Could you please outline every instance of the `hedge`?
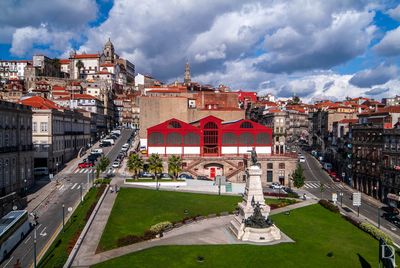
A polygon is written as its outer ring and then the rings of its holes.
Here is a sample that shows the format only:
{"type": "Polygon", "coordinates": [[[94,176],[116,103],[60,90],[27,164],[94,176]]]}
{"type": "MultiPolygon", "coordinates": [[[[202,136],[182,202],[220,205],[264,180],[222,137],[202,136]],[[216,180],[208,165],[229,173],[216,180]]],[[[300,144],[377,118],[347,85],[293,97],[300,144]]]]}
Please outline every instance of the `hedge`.
{"type": "Polygon", "coordinates": [[[379,229],[373,225],[369,223],[365,222],[361,222],[363,223],[359,224],[359,228],[370,234],[375,238],[378,240],[382,238],[387,244],[392,245],[393,245],[393,241],[392,240],[389,236],[379,229]]]}
{"type": "Polygon", "coordinates": [[[338,207],[327,200],[321,199],[319,202],[320,205],[331,211],[335,213],[339,213],[339,209],[338,207]]]}
{"type": "Polygon", "coordinates": [[[172,223],[168,221],[163,221],[165,222],[161,222],[156,224],[152,226],[151,225],[150,231],[154,233],[156,233],[158,234],[163,232],[164,230],[169,228],[173,226],[173,224],[172,223]]]}

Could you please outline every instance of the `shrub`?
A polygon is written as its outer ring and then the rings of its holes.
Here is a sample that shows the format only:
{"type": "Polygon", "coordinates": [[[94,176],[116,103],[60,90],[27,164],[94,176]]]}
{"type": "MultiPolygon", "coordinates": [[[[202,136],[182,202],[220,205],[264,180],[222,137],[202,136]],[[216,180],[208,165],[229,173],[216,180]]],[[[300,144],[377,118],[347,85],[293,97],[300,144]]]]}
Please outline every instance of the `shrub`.
{"type": "Polygon", "coordinates": [[[382,231],[373,225],[369,223],[365,222],[363,222],[359,224],[360,229],[361,229],[370,234],[375,238],[378,240],[382,238],[387,244],[392,245],[393,245],[393,242],[391,238],[382,231]]]}
{"type": "Polygon", "coordinates": [[[339,208],[335,205],[331,203],[327,200],[321,199],[319,202],[320,205],[331,211],[335,213],[339,213],[339,208]]]}
{"type": "Polygon", "coordinates": [[[118,247],[120,247],[136,243],[143,241],[143,238],[141,236],[131,235],[127,235],[129,236],[125,236],[118,239],[117,242],[118,247]]]}
{"type": "Polygon", "coordinates": [[[162,232],[166,229],[172,227],[172,223],[168,221],[163,221],[165,222],[161,222],[156,224],[152,226],[151,225],[150,231],[154,233],[158,233],[157,234],[162,232]]]}

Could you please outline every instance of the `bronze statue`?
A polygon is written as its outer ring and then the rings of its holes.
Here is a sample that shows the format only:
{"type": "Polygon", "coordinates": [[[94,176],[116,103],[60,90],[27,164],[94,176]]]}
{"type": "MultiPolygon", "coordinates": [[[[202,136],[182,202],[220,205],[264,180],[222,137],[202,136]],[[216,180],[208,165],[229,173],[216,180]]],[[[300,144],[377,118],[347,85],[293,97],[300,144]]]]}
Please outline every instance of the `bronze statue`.
{"type": "Polygon", "coordinates": [[[251,151],[251,155],[252,165],[257,165],[257,154],[255,148],[253,147],[251,151]]]}
{"type": "Polygon", "coordinates": [[[259,202],[257,202],[254,207],[254,210],[253,215],[248,218],[244,221],[246,227],[257,228],[266,228],[272,226],[272,224],[273,224],[271,220],[267,218],[262,215],[260,206],[259,202]]]}

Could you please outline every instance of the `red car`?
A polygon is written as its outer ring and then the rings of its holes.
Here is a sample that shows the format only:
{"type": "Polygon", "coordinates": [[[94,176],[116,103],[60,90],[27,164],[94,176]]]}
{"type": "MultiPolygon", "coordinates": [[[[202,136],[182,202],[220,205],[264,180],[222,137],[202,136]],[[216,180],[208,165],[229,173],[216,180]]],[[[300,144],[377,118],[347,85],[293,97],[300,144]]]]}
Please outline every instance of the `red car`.
{"type": "Polygon", "coordinates": [[[86,168],[94,166],[93,165],[93,163],[83,162],[81,163],[79,163],[78,166],[80,168],[86,168]]]}

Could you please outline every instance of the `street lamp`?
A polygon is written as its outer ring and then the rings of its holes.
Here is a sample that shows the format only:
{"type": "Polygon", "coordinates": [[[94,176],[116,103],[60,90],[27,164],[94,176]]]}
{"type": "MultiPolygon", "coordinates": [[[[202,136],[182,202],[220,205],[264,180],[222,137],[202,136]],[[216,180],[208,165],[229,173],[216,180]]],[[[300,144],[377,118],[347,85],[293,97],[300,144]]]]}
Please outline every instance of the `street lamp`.
{"type": "Polygon", "coordinates": [[[339,193],[341,200],[341,207],[343,207],[343,197],[344,193],[342,192],[339,193]]]}
{"type": "Polygon", "coordinates": [[[56,166],[56,172],[58,175],[58,169],[59,163],[57,161],[56,166]]]}
{"type": "Polygon", "coordinates": [[[64,232],[65,218],[65,206],[63,202],[62,207],[62,218],[63,230],[64,232]]]}
{"type": "Polygon", "coordinates": [[[24,179],[24,183],[25,189],[24,194],[26,197],[27,193],[27,181],[28,180],[24,179]]]}
{"type": "Polygon", "coordinates": [[[81,205],[83,202],[83,188],[82,190],[83,186],[81,182],[80,187],[80,191],[81,201],[81,205]]]}
{"type": "Polygon", "coordinates": [[[36,254],[37,248],[37,230],[38,218],[35,212],[33,212],[30,214],[33,218],[33,223],[34,229],[33,244],[34,264],[34,268],[38,267],[37,266],[37,261],[36,263],[37,256],[36,258],[37,252],[36,254]]]}

